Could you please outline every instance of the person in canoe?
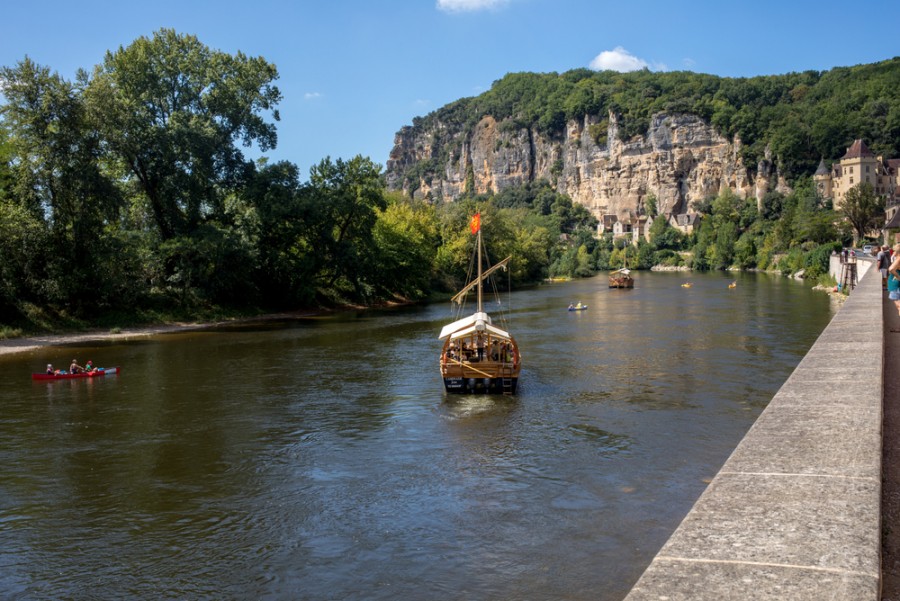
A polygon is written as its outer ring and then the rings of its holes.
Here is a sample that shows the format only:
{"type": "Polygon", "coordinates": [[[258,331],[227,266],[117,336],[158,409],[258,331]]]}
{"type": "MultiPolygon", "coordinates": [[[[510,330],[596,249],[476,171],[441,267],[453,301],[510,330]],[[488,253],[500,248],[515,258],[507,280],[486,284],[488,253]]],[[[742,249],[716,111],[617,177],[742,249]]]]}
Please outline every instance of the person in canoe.
{"type": "Polygon", "coordinates": [[[46,371],[47,375],[56,375],[58,372],[54,369],[52,364],[47,364],[47,368],[46,371]]]}
{"type": "Polygon", "coordinates": [[[96,369],[93,365],[91,360],[88,360],[84,369],[86,373],[87,372],[92,372],[96,369]]]}
{"type": "Polygon", "coordinates": [[[69,369],[69,374],[78,374],[84,372],[84,368],[77,363],[77,359],[73,359],[69,369]]]}

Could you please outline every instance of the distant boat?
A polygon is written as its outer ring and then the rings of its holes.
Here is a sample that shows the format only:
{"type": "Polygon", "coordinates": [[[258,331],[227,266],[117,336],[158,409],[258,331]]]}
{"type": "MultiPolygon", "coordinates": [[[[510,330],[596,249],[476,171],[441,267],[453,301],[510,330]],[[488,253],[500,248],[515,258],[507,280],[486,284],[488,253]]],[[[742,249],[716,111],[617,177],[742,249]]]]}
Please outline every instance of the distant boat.
{"type": "Polygon", "coordinates": [[[735,280],[728,285],[728,288],[736,288],[737,284],[735,280]]]}
{"type": "Polygon", "coordinates": [[[574,304],[570,304],[568,308],[568,311],[577,311],[586,310],[588,307],[588,305],[580,303],[574,304]]]}
{"type": "Polygon", "coordinates": [[[627,247],[626,245],[623,260],[623,268],[610,272],[608,279],[609,283],[609,288],[634,288],[634,280],[630,275],[630,271],[627,267],[627,247]]]}
{"type": "Polygon", "coordinates": [[[680,285],[684,288],[691,288],[693,284],[690,282],[686,282],[680,285]]]}
{"type": "Polygon", "coordinates": [[[483,271],[483,250],[479,213],[472,218],[470,226],[472,233],[477,235],[475,247],[477,275],[453,297],[452,301],[458,305],[457,317],[463,311],[463,302],[469,292],[475,289],[477,293],[475,313],[444,326],[438,337],[444,341],[440,359],[440,369],[446,391],[450,393],[492,393],[515,394],[521,367],[521,358],[516,341],[509,332],[493,325],[491,318],[483,309],[483,285],[497,269],[505,268],[511,257],[507,257],[494,266],[487,265],[483,271]]]}

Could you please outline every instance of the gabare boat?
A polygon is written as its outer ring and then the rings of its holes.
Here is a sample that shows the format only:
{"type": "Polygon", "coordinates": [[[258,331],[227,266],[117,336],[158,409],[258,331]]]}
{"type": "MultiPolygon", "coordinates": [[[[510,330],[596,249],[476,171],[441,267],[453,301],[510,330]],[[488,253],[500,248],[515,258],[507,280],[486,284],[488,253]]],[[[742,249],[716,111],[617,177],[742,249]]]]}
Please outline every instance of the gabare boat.
{"type": "Polygon", "coordinates": [[[476,235],[475,256],[477,267],[475,276],[452,300],[457,306],[457,320],[443,327],[438,338],[444,341],[440,359],[440,369],[446,391],[450,393],[492,393],[515,394],[521,367],[521,359],[517,343],[509,332],[494,325],[491,318],[483,309],[484,282],[492,282],[491,276],[500,268],[505,269],[511,256],[491,267],[483,254],[480,214],[476,213],[470,223],[470,230],[476,235]],[[458,318],[464,310],[464,300],[473,288],[477,292],[476,311],[467,317],[458,318]],[[486,264],[483,270],[483,260],[486,264]]]}
{"type": "Polygon", "coordinates": [[[626,245],[623,261],[623,268],[610,272],[608,278],[609,284],[609,288],[634,288],[634,280],[630,275],[630,271],[627,267],[627,247],[626,245]]]}
{"type": "Polygon", "coordinates": [[[97,368],[90,372],[49,374],[47,373],[32,373],[32,380],[56,380],[98,377],[108,375],[117,374],[121,371],[119,367],[112,367],[110,368],[97,368]]]}

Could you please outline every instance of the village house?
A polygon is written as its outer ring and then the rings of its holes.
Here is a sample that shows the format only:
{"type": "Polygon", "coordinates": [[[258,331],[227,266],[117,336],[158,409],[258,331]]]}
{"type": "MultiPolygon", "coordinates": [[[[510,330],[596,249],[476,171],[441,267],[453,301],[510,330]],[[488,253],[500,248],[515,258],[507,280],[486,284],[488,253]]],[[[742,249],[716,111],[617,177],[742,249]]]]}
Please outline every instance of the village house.
{"type": "MultiPolygon", "coordinates": [[[[598,223],[597,230],[598,237],[610,232],[616,238],[630,236],[633,245],[637,245],[641,237],[649,243],[650,239],[650,229],[656,218],[646,215],[640,215],[636,217],[629,216],[621,220],[614,214],[604,214],[598,223]]],[[[690,234],[696,231],[699,227],[701,215],[696,213],[687,213],[685,214],[670,214],[655,217],[666,219],[671,226],[686,234],[690,234]]]]}
{"type": "Polygon", "coordinates": [[[700,213],[685,213],[681,214],[669,214],[668,217],[670,225],[686,234],[691,234],[698,230],[700,225],[701,217],[700,213]]]}

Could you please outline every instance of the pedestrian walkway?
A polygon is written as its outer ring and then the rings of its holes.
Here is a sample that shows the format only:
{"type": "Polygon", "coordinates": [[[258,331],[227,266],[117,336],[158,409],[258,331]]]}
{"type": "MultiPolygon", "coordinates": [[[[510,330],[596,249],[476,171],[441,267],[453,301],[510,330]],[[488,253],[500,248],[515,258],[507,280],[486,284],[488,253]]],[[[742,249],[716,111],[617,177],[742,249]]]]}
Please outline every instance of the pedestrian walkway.
{"type": "Polygon", "coordinates": [[[883,415],[882,514],[882,601],[900,601],[900,332],[891,332],[900,329],[900,317],[893,302],[887,300],[886,293],[883,308],[885,337],[883,415]]]}

